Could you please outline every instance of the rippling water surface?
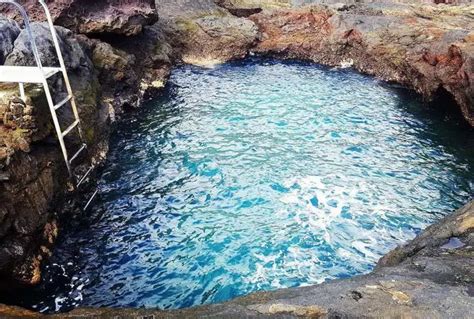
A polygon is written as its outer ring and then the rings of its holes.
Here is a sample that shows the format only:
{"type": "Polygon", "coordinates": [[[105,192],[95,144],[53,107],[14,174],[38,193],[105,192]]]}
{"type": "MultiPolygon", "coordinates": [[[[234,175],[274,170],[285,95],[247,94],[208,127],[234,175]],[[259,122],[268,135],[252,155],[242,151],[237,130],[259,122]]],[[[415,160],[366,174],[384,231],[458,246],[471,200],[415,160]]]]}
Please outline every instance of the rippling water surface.
{"type": "Polygon", "coordinates": [[[137,113],[126,116],[114,137],[109,160],[102,176],[100,198],[90,214],[72,223],[62,236],[58,248],[46,269],[45,284],[20,303],[44,311],[65,310],[75,306],[117,306],[177,308],[221,301],[255,291],[314,284],[330,279],[347,277],[370,271],[380,256],[398,244],[414,237],[421,229],[467,201],[473,193],[473,134],[445,115],[424,108],[415,96],[349,70],[332,70],[309,64],[257,60],[223,65],[210,70],[187,66],[174,70],[166,96],[152,101],[137,113]]]}

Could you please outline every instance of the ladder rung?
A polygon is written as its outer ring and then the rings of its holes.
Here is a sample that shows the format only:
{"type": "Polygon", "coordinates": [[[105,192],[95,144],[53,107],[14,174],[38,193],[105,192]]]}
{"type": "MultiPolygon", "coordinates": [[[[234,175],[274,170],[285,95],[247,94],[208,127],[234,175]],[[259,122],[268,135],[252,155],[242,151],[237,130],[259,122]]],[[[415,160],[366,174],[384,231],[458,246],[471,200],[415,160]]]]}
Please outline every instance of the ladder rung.
{"type": "Polygon", "coordinates": [[[58,110],[60,108],[69,101],[70,101],[72,97],[73,96],[69,95],[67,97],[54,106],[54,110],[58,110]]]}
{"type": "Polygon", "coordinates": [[[83,211],[86,211],[94,199],[95,197],[98,193],[99,189],[96,189],[94,193],[93,193],[88,201],[84,207],[83,206],[83,211]]]}
{"type": "Polygon", "coordinates": [[[95,167],[93,166],[92,165],[82,177],[77,184],[77,188],[78,187],[85,181],[87,177],[93,169],[95,167]]]}
{"type": "Polygon", "coordinates": [[[79,120],[78,119],[76,120],[63,132],[62,133],[62,137],[64,137],[68,134],[79,124],[79,120]]]}
{"type": "Polygon", "coordinates": [[[83,143],[79,150],[69,159],[69,164],[71,164],[81,153],[83,151],[87,148],[87,145],[84,143],[83,143]]]}

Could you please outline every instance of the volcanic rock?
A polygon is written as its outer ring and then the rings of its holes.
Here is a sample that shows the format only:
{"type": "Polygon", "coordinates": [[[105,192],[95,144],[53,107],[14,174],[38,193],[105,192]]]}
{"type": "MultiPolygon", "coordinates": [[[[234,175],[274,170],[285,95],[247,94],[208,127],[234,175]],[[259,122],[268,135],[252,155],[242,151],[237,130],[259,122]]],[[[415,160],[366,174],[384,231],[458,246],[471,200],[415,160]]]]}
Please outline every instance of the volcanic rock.
{"type": "MultiPolygon", "coordinates": [[[[61,1],[46,1],[50,11],[54,24],[65,27],[77,33],[90,34],[106,34],[110,33],[128,36],[135,35],[141,32],[144,26],[156,22],[158,18],[156,13],[154,1],[150,0],[121,1],[105,0],[93,1],[83,0],[65,0],[61,1]]],[[[47,21],[42,8],[38,1],[30,0],[17,1],[23,5],[27,12],[31,21],[47,21]]],[[[0,8],[0,13],[17,20],[21,22],[22,18],[14,6],[1,5],[0,8]]]]}

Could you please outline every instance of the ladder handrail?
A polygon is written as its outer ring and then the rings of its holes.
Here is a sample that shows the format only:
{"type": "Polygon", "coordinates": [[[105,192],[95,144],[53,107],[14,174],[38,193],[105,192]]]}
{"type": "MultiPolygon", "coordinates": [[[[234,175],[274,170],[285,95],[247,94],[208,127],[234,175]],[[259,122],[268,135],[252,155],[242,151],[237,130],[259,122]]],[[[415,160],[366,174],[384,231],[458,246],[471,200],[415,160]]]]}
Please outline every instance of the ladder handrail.
{"type": "MultiPolygon", "coordinates": [[[[81,152],[87,149],[87,145],[82,130],[81,123],[73,92],[69,80],[66,68],[56,32],[50,12],[44,0],[38,0],[45,13],[51,34],[56,53],[67,91],[68,96],[56,105],[52,97],[47,80],[47,76],[43,67],[34,37],[30,25],[30,21],[26,12],[22,5],[13,0],[0,0],[0,3],[10,4],[16,7],[22,16],[28,34],[29,40],[37,66],[43,75],[43,80],[42,82],[46,98],[49,106],[53,121],[67,169],[71,178],[75,177],[71,167],[73,160],[77,158],[81,152]],[[69,101],[76,121],[63,132],[56,113],[57,109],[69,101]],[[72,130],[77,127],[80,139],[82,144],[79,150],[70,158],[68,154],[64,137],[72,131],[72,130]]],[[[92,163],[86,173],[75,183],[74,188],[77,188],[86,181],[88,176],[94,168],[94,164],[92,163]]],[[[90,198],[84,207],[84,211],[88,208],[94,198],[98,192],[98,188],[90,198]]],[[[19,83],[20,87],[20,93],[23,100],[25,100],[25,96],[23,83],[19,83]]]]}
{"type": "Polygon", "coordinates": [[[28,16],[25,10],[22,5],[13,0],[0,0],[0,3],[3,3],[12,5],[16,7],[22,16],[28,36],[30,44],[34,57],[37,67],[41,69],[42,72],[44,72],[39,53],[38,49],[31,30],[30,21],[28,16]]]}
{"type": "MultiPolygon", "coordinates": [[[[43,0],[39,0],[39,4],[40,3],[46,15],[55,49],[57,57],[59,62],[66,88],[68,96],[72,97],[70,101],[75,119],[80,122],[80,119],[73,92],[70,83],[66,68],[61,49],[59,45],[57,34],[50,12],[47,5],[43,0]]],[[[78,128],[80,139],[84,141],[82,127],[80,123],[78,128]]]]}
{"type": "MultiPolygon", "coordinates": [[[[59,61],[60,67],[62,70],[66,70],[66,69],[62,53],[59,44],[56,30],[54,26],[52,18],[50,14],[50,12],[46,4],[43,0],[39,0],[38,2],[40,3],[45,13],[49,27],[51,34],[56,53],[57,56],[59,61]]],[[[72,92],[68,92],[69,94],[72,92]]],[[[68,79],[67,80],[69,83],[68,79]]]]}

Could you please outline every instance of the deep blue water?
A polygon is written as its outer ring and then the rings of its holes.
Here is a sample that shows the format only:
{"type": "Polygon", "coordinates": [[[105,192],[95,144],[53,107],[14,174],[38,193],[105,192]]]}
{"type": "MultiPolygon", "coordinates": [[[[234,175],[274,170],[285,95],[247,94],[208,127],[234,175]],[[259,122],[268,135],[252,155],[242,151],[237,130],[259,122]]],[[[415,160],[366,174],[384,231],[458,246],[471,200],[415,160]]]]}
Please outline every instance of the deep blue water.
{"type": "Polygon", "coordinates": [[[60,238],[59,245],[45,270],[45,283],[20,303],[44,311],[65,310],[75,306],[151,307],[178,308],[222,301],[255,291],[315,284],[330,279],[348,277],[370,271],[381,256],[396,245],[412,238],[423,228],[467,202],[473,194],[474,134],[448,115],[425,107],[417,96],[349,70],[334,70],[307,63],[252,60],[208,69],[186,66],[174,70],[165,95],[147,104],[137,113],[126,115],[113,139],[109,159],[102,175],[100,198],[88,215],[72,222],[60,238]]]}

